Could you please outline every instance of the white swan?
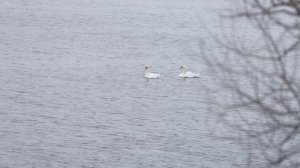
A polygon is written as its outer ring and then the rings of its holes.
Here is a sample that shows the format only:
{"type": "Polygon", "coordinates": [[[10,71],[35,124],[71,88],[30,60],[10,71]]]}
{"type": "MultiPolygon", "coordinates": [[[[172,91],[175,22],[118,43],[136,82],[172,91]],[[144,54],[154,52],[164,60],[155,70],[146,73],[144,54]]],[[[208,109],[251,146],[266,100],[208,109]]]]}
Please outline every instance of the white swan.
{"type": "Polygon", "coordinates": [[[145,68],[145,72],[144,77],[149,79],[153,79],[161,77],[160,76],[160,74],[154,73],[150,73],[150,66],[146,65],[145,68]]]}
{"type": "Polygon", "coordinates": [[[181,71],[182,69],[182,71],[179,75],[179,77],[186,78],[195,78],[199,77],[199,74],[194,73],[192,72],[188,72],[187,70],[187,66],[186,65],[182,65],[180,68],[181,71]]]}

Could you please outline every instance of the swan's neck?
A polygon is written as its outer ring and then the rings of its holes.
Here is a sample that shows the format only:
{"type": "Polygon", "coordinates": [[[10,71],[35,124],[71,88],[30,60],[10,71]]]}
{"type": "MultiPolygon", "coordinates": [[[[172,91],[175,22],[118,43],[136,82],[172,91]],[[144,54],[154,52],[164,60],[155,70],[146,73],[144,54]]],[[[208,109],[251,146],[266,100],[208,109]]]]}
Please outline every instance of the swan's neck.
{"type": "Polygon", "coordinates": [[[186,69],[182,69],[182,73],[185,74],[187,73],[187,70],[186,69]]]}
{"type": "Polygon", "coordinates": [[[145,76],[148,76],[150,72],[149,68],[148,70],[147,68],[145,71],[145,76]]]}

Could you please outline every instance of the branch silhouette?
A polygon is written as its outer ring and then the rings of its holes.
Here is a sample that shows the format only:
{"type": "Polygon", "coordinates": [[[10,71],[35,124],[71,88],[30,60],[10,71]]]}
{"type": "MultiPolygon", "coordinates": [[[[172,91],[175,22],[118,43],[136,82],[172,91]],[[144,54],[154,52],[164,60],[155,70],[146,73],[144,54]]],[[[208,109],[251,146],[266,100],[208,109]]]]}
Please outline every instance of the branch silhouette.
{"type": "Polygon", "coordinates": [[[211,108],[217,115],[222,123],[238,133],[238,135],[225,138],[241,144],[247,148],[249,155],[247,163],[248,167],[285,167],[300,168],[300,71],[299,67],[300,49],[300,0],[241,0],[241,6],[231,9],[229,14],[220,16],[228,21],[230,25],[246,23],[252,27],[255,33],[253,39],[258,39],[252,44],[242,35],[236,32],[240,30],[233,26],[231,34],[222,33],[221,36],[211,34],[221,54],[211,53],[202,47],[202,53],[208,69],[219,79],[219,92],[223,91],[228,98],[225,100],[211,99],[216,102],[210,104],[216,108],[211,108]]]}

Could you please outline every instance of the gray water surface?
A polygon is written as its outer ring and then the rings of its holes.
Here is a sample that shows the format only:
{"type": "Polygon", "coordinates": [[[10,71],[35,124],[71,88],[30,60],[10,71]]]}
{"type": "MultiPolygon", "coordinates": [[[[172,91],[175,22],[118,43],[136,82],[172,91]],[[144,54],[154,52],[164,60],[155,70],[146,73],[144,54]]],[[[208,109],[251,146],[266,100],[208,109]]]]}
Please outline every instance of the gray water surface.
{"type": "Polygon", "coordinates": [[[47,167],[94,168],[125,167],[129,168],[146,167],[184,167],[227,168],[242,164],[245,158],[244,153],[237,145],[215,139],[210,133],[206,120],[213,116],[206,110],[206,91],[203,85],[207,84],[209,73],[204,71],[199,50],[199,41],[208,35],[198,22],[204,14],[208,22],[215,22],[208,10],[221,7],[219,1],[177,0],[49,0],[0,0],[0,147],[0,168],[38,168],[47,167]],[[183,80],[178,77],[180,64],[186,64],[194,71],[202,74],[200,79],[183,80]],[[142,77],[145,63],[151,65],[153,71],[161,74],[161,79],[148,81],[142,77]]]}

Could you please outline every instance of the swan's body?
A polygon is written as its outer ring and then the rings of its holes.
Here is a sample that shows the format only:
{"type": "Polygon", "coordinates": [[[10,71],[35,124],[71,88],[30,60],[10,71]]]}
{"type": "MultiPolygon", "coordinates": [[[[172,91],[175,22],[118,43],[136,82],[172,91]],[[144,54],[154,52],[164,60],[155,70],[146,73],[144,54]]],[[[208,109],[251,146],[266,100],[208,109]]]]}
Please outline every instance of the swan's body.
{"type": "Polygon", "coordinates": [[[160,77],[160,74],[155,73],[151,73],[150,70],[150,66],[147,66],[146,64],[145,68],[145,72],[144,77],[150,79],[155,79],[160,77]]]}
{"type": "Polygon", "coordinates": [[[145,76],[143,77],[151,79],[159,78],[160,76],[160,74],[152,73],[145,73],[145,76]]]}
{"type": "Polygon", "coordinates": [[[182,69],[182,71],[179,75],[179,77],[186,78],[195,78],[199,77],[199,74],[191,72],[189,72],[187,71],[187,67],[184,65],[183,64],[180,68],[181,71],[182,69]]]}

